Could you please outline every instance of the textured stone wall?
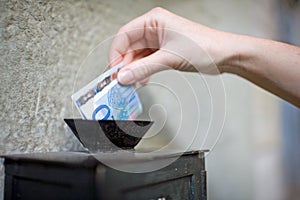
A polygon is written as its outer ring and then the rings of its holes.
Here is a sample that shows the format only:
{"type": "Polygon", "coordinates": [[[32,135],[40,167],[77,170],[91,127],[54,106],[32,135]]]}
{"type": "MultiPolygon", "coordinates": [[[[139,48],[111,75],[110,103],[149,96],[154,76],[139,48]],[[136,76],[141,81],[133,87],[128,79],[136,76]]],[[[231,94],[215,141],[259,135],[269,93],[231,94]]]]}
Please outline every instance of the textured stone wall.
{"type": "MultiPolygon", "coordinates": [[[[100,42],[115,33],[120,26],[135,16],[144,12],[150,7],[147,2],[139,1],[129,1],[121,4],[117,1],[0,1],[0,42],[0,86],[0,154],[6,153],[75,150],[82,148],[64,123],[63,118],[73,116],[72,105],[70,98],[76,74],[80,65],[89,52],[100,42]],[[144,7],[134,6],[143,2],[144,7]]],[[[3,182],[1,178],[0,185],[0,200],[2,194],[3,182]]],[[[0,174],[3,178],[3,165],[0,166],[0,174]]]]}
{"type": "MultiPolygon", "coordinates": [[[[80,64],[92,48],[102,40],[114,33],[120,25],[132,18],[136,13],[124,13],[123,5],[108,1],[1,1],[1,69],[0,90],[1,94],[0,101],[1,118],[0,153],[40,151],[54,151],[78,148],[77,143],[62,121],[64,117],[71,116],[71,109],[70,98],[76,74],[80,64]],[[116,19],[116,14],[124,16],[116,19]]],[[[126,5],[128,9],[135,2],[129,1],[126,5]]]]}

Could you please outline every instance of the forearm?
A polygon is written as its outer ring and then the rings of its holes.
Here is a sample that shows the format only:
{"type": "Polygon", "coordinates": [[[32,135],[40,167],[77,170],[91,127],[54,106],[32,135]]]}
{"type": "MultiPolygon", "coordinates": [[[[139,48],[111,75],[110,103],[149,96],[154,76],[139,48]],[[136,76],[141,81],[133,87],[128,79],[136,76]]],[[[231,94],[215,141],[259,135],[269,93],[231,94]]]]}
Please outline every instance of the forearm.
{"type": "Polygon", "coordinates": [[[209,74],[217,74],[221,71],[236,74],[246,79],[280,97],[290,102],[300,108],[300,48],[274,41],[245,36],[223,32],[201,25],[183,18],[161,8],[155,8],[144,15],[140,16],[124,26],[119,31],[118,36],[114,41],[110,53],[110,60],[113,61],[121,58],[126,61],[127,65],[121,69],[118,75],[118,80],[123,84],[131,84],[144,79],[154,73],[170,68],[183,71],[197,71],[209,74]],[[219,70],[212,66],[211,59],[213,59],[219,70]],[[156,50],[149,52],[149,47],[156,50]]]}
{"type": "Polygon", "coordinates": [[[224,60],[220,66],[221,71],[236,74],[271,92],[272,93],[288,101],[298,107],[300,107],[300,48],[287,44],[274,41],[244,36],[236,36],[236,34],[230,44],[228,51],[232,53],[224,60]]]}

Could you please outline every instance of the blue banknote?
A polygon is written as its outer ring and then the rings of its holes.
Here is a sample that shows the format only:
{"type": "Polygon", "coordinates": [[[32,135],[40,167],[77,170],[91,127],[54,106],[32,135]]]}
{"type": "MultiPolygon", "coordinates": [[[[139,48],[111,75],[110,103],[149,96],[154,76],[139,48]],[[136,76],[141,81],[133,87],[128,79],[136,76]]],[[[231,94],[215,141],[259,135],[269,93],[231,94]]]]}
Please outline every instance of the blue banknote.
{"type": "Polygon", "coordinates": [[[137,118],[142,112],[142,105],[140,101],[139,97],[135,89],[132,85],[127,86],[119,84],[117,80],[112,76],[124,65],[121,62],[120,64],[107,71],[91,82],[74,94],[72,95],[72,99],[75,105],[84,119],[101,120],[132,120],[137,118]]]}
{"type": "Polygon", "coordinates": [[[102,93],[97,94],[94,98],[94,110],[92,115],[92,119],[97,120],[102,119],[106,120],[107,119],[126,120],[131,119],[136,119],[139,114],[141,114],[142,110],[141,104],[138,95],[135,91],[135,88],[132,86],[125,86],[121,85],[115,80],[110,83],[108,87],[107,92],[106,91],[102,93]]]}

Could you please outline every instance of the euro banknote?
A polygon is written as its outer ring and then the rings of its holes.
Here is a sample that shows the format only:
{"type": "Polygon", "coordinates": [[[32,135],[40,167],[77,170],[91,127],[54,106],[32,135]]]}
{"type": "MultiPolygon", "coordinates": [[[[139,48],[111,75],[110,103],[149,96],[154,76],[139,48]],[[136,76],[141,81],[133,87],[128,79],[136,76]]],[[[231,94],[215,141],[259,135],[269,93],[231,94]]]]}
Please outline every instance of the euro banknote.
{"type": "Polygon", "coordinates": [[[142,112],[142,105],[139,97],[133,85],[124,86],[120,84],[115,77],[115,73],[125,64],[121,63],[107,71],[101,75],[71,96],[72,100],[79,111],[83,119],[98,120],[132,120],[137,118],[142,112]]]}

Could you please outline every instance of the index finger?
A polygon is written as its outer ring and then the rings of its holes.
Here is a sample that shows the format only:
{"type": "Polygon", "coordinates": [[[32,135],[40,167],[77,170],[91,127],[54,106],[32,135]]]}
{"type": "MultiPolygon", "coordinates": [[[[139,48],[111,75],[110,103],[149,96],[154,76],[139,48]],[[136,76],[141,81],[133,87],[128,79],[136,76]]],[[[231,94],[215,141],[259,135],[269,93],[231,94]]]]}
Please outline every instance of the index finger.
{"type": "Polygon", "coordinates": [[[135,42],[143,38],[145,29],[144,24],[145,26],[146,20],[145,15],[143,15],[133,20],[127,24],[120,28],[111,45],[110,51],[109,54],[109,59],[111,66],[113,66],[119,63],[123,60],[123,56],[127,54],[130,49],[131,45],[135,42]]]}

